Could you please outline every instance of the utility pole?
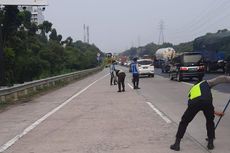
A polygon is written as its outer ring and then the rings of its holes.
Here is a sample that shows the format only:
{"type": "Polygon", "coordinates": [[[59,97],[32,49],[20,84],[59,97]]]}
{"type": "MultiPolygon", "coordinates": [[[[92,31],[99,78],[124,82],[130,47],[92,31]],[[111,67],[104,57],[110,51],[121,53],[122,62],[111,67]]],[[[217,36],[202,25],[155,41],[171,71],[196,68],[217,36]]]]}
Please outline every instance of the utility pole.
{"type": "Polygon", "coordinates": [[[84,37],[84,42],[86,42],[86,27],[84,23],[83,27],[84,37]]]}
{"type": "MultiPolygon", "coordinates": [[[[0,86],[4,86],[6,84],[5,79],[6,81],[5,74],[6,69],[5,71],[4,58],[4,50],[5,44],[4,46],[5,40],[4,38],[3,38],[5,34],[4,30],[6,25],[3,25],[3,23],[0,23],[0,86]]],[[[1,6],[0,7],[1,9],[6,6],[42,6],[44,10],[44,6],[47,6],[48,4],[46,0],[40,1],[36,1],[38,0],[31,1],[28,5],[28,2],[24,1],[8,1],[4,0],[6,1],[1,2],[1,6]]]]}
{"type": "Polygon", "coordinates": [[[87,43],[89,43],[89,26],[87,26],[87,43]]]}
{"type": "Polygon", "coordinates": [[[141,39],[139,35],[138,38],[138,47],[140,47],[141,39]]]}
{"type": "Polygon", "coordinates": [[[160,29],[158,41],[158,45],[165,43],[164,42],[164,23],[162,20],[160,23],[160,29]],[[162,42],[162,43],[161,44],[161,42],[162,42]]]}

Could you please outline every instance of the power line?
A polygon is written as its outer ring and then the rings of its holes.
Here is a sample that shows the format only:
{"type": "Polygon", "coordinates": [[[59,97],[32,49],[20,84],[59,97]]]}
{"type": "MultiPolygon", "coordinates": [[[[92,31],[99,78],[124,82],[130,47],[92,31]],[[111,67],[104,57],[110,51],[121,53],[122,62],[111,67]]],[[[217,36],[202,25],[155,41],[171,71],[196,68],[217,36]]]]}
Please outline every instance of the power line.
{"type": "Polygon", "coordinates": [[[227,11],[230,3],[228,2],[230,1],[226,1],[222,3],[221,4],[221,5],[211,12],[214,14],[212,16],[211,13],[209,14],[202,20],[200,22],[194,23],[196,26],[193,26],[190,30],[190,32],[197,31],[197,29],[202,29],[202,27],[206,27],[210,25],[208,24],[213,21],[211,20],[213,20],[220,17],[219,15],[220,15],[219,11],[220,12],[221,9],[221,15],[223,14],[223,11],[227,11]]]}
{"type": "MultiPolygon", "coordinates": [[[[191,35],[193,35],[194,36],[199,34],[199,37],[201,33],[205,31],[208,32],[207,29],[207,27],[212,27],[218,23],[220,23],[216,21],[220,21],[220,20],[225,18],[228,17],[229,13],[229,12],[225,15],[223,17],[224,12],[228,11],[229,3],[230,5],[229,1],[222,1],[221,3],[217,3],[220,5],[215,5],[218,7],[212,8],[214,9],[208,11],[206,15],[207,16],[204,16],[192,24],[194,26],[191,26],[188,28],[187,29],[185,28],[180,31],[178,31],[175,33],[173,33],[173,38],[174,36],[176,40],[177,39],[180,37],[191,35]],[[220,12],[222,13],[219,13],[220,12]]],[[[171,35],[169,36],[172,36],[172,32],[171,35]]]]}
{"type": "MultiPolygon", "coordinates": [[[[205,11],[202,11],[205,13],[200,13],[199,16],[194,19],[193,20],[192,18],[190,23],[185,25],[181,28],[177,30],[177,28],[173,34],[175,33],[176,34],[186,32],[188,32],[188,30],[192,32],[195,31],[201,27],[207,24],[208,24],[208,23],[213,17],[214,16],[218,15],[218,11],[219,13],[221,8],[221,10],[227,10],[229,9],[224,9],[222,8],[227,6],[226,2],[228,2],[229,1],[224,1],[220,2],[215,0],[215,2],[219,2],[216,4],[217,3],[212,3],[212,5],[210,4],[208,8],[210,9],[208,9],[204,8],[205,11]],[[210,6],[215,6],[214,8],[210,6]]],[[[222,11],[221,11],[222,13],[224,12],[222,11]]]]}

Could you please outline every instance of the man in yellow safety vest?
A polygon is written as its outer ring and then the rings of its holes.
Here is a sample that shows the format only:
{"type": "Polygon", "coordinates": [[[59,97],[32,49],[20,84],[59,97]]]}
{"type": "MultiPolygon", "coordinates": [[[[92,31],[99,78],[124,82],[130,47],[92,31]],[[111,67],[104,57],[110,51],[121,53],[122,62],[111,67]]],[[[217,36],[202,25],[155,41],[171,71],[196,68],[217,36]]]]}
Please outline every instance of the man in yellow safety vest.
{"type": "Polygon", "coordinates": [[[221,83],[230,83],[230,76],[220,76],[213,79],[205,81],[202,81],[192,87],[189,92],[188,98],[188,106],[182,117],[180,122],[179,125],[176,136],[176,140],[174,144],[170,146],[170,149],[177,151],[181,150],[180,149],[180,142],[184,135],[186,131],[188,125],[193,119],[199,111],[203,111],[204,115],[206,119],[206,126],[208,139],[208,143],[207,148],[210,150],[214,149],[214,146],[213,141],[215,137],[215,133],[214,114],[220,115],[224,115],[223,113],[217,112],[214,111],[214,107],[212,102],[213,100],[211,90],[211,88],[221,83]]]}

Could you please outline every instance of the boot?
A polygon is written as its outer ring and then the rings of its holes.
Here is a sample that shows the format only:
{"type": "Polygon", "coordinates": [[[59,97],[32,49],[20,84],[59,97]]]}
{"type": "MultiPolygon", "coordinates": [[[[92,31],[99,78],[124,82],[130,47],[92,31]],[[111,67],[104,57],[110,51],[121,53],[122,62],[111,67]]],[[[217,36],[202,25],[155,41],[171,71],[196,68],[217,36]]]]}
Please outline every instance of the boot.
{"type": "Polygon", "coordinates": [[[170,146],[170,149],[176,151],[180,151],[180,140],[182,139],[176,138],[176,140],[174,144],[170,146]]]}
{"type": "Polygon", "coordinates": [[[208,142],[207,148],[210,150],[213,150],[214,148],[213,139],[209,139],[208,142]]]}

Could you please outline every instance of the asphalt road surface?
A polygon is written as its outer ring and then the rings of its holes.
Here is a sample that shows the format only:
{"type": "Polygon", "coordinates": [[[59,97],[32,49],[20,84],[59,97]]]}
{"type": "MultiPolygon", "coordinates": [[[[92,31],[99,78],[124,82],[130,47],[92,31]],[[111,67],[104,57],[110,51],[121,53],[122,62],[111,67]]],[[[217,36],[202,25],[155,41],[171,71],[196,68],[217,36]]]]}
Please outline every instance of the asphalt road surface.
{"type": "MultiPolygon", "coordinates": [[[[109,81],[108,68],[101,72],[60,89],[34,99],[29,102],[10,107],[0,115],[0,152],[9,153],[167,153],[174,152],[168,148],[173,142],[180,118],[186,108],[187,92],[191,86],[190,82],[181,82],[171,81],[165,76],[160,73],[153,78],[144,77],[140,79],[140,90],[132,90],[131,75],[126,71],[126,91],[121,93],[117,93],[117,86],[110,86],[109,81]]],[[[206,140],[205,121],[203,115],[199,114],[194,120],[188,128],[187,133],[181,143],[181,151],[185,153],[201,153],[210,152],[206,150],[206,140]]],[[[220,124],[216,132],[215,150],[211,152],[229,153],[230,149],[230,131],[230,117],[228,111],[220,124]]],[[[229,97],[229,93],[219,86],[220,89],[213,90],[214,102],[217,110],[222,110],[229,97]]],[[[127,70],[123,66],[122,69],[127,70]]],[[[229,86],[224,87],[229,89],[229,86]]]]}
{"type": "MultiPolygon", "coordinates": [[[[141,89],[138,93],[143,96],[148,100],[153,102],[156,107],[167,115],[170,119],[178,124],[187,106],[186,101],[187,103],[187,96],[188,92],[191,87],[196,81],[195,79],[191,81],[187,80],[181,82],[173,81],[169,80],[168,74],[164,73],[162,74],[160,70],[156,68],[156,74],[157,74],[155,78],[142,77],[140,81],[140,85],[141,89]]],[[[230,106],[221,121],[216,131],[215,150],[211,152],[230,152],[230,140],[229,142],[230,134],[230,116],[229,112],[230,106]]],[[[190,124],[187,130],[188,134],[205,147],[206,145],[206,124],[204,116],[201,111],[190,124]]],[[[229,95],[230,91],[230,84],[223,84],[217,86],[212,90],[213,96],[213,100],[216,111],[222,111],[228,101],[230,97],[229,95]]],[[[223,74],[206,74],[204,79],[210,79],[223,74]]],[[[218,117],[216,117],[217,122],[218,117]]]]}

